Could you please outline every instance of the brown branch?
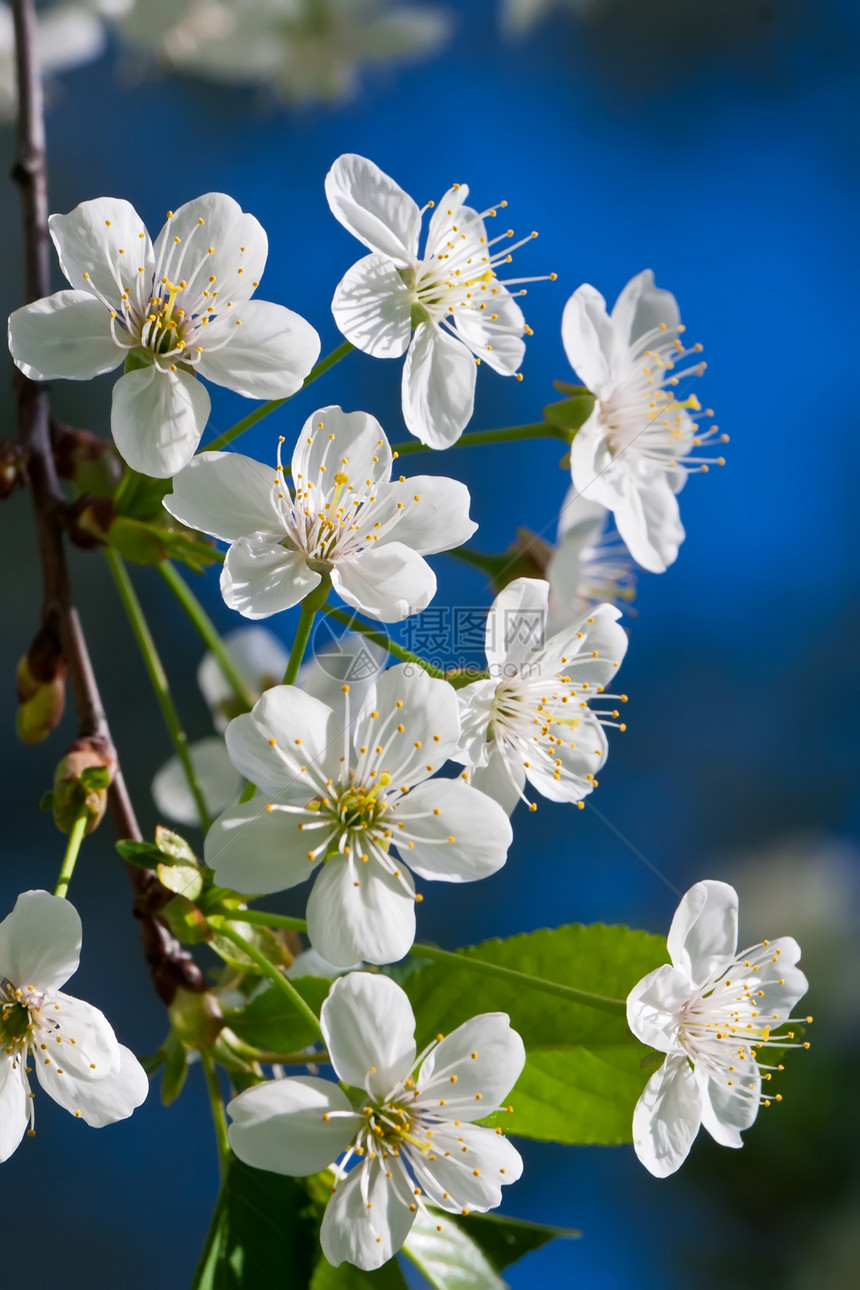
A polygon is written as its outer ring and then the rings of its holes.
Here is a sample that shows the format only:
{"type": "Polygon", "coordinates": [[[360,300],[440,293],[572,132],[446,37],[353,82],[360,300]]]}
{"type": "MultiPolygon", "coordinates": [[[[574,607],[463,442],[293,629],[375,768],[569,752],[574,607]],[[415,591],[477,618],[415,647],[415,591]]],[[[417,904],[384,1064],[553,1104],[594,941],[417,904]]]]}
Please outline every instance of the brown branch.
{"type": "MultiPolygon", "coordinates": [[[[44,587],[42,623],[58,644],[67,666],[78,715],[79,735],[93,741],[116,767],[109,793],[110,809],[118,839],[141,840],[141,834],[119,765],[79,616],[72,600],[64,542],[63,526],[67,503],[57,475],[51,441],[48,385],[31,381],[15,369],[19,442],[27,456],[44,587]]],[[[25,289],[27,303],[50,294],[48,214],[42,86],[38,58],[34,0],[12,0],[19,107],[16,154],[12,177],[20,192],[24,239],[25,289]]],[[[200,970],[156,913],[171,898],[153,871],[129,864],[127,868],[135,894],[135,915],[140,921],[144,953],[158,993],[169,1004],[178,986],[193,990],[206,989],[200,970]]]]}

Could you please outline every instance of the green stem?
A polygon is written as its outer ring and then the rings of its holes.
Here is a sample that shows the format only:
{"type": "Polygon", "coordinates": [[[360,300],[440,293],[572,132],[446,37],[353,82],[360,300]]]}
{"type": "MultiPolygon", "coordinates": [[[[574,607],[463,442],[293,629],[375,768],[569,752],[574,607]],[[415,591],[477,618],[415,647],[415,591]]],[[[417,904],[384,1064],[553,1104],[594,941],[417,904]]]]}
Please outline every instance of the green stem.
{"type": "Polygon", "coordinates": [[[87,809],[82,809],[75,818],[70,831],[66,848],[54,894],[56,897],[65,898],[67,894],[69,884],[73,874],[81,844],[85,835],[88,821],[90,817],[87,809]]]}
{"type": "MultiPolygon", "coordinates": [[[[560,440],[569,446],[571,436],[559,428],[544,421],[525,425],[465,433],[451,446],[456,448],[514,441],[549,438],[560,440]]],[[[395,456],[409,455],[433,450],[416,439],[391,446],[395,456]]]]}
{"type": "MultiPolygon", "coordinates": [[[[490,963],[459,951],[447,951],[425,943],[415,943],[409,951],[411,956],[449,964],[506,980],[521,987],[540,991],[602,1011],[613,1013],[625,1012],[626,1005],[625,1001],[539,978],[501,965],[490,963]]],[[[244,910],[224,917],[270,927],[280,927],[306,932],[307,928],[305,920],[261,911],[244,910]]]]}
{"type": "Polygon", "coordinates": [[[448,951],[423,943],[415,943],[409,951],[410,955],[473,970],[485,975],[494,976],[525,988],[537,990],[602,1011],[614,1013],[627,1011],[625,1001],[594,993],[529,975],[518,970],[487,962],[464,953],[448,951]]]}
{"type": "Polygon", "coordinates": [[[325,574],[319,585],[302,600],[299,624],[296,631],[282,684],[291,685],[295,683],[307,646],[317,611],[324,608],[326,599],[331,586],[330,576],[325,574]]]}
{"type": "Polygon", "coordinates": [[[121,600],[140,650],[166,725],[196,805],[202,829],[208,830],[211,820],[188,750],[186,736],[171,696],[166,675],[139,601],[124,563],[119,555],[110,547],[105,547],[104,552],[121,600]]]}
{"type": "Polygon", "coordinates": [[[160,574],[171,590],[215,658],[225,679],[232,689],[236,699],[245,712],[253,707],[254,697],[243,680],[223,640],[203,607],[174,565],[164,560],[158,567],[160,574]]]}
{"type": "Polygon", "coordinates": [[[306,932],[307,928],[306,920],[294,917],[254,910],[238,910],[234,912],[221,914],[217,916],[228,922],[239,922],[265,926],[271,928],[277,927],[297,931],[306,932]]]}
{"type": "Polygon", "coordinates": [[[211,927],[234,944],[258,966],[263,974],[267,976],[274,986],[290,1000],[296,1010],[313,1028],[317,1034],[321,1036],[319,1019],[286,976],[257,949],[236,931],[230,924],[231,919],[248,922],[247,911],[226,917],[220,915],[210,916],[208,921],[211,927]]]}
{"type": "MultiPolygon", "coordinates": [[[[221,450],[271,413],[275,411],[294,396],[272,400],[264,403],[220,435],[210,444],[202,451],[221,450]]],[[[343,358],[354,348],[350,342],[344,341],[341,345],[317,363],[305,379],[301,388],[305,388],[316,380],[343,358]]]]}
{"type": "Polygon", "coordinates": [[[226,1115],[219,1085],[215,1063],[211,1051],[207,1048],[202,1048],[199,1052],[208,1092],[218,1153],[220,1176],[223,1182],[229,1160],[231,1150],[228,1137],[226,1115]]]}
{"type": "Polygon", "coordinates": [[[379,645],[391,655],[401,661],[414,663],[422,668],[430,675],[439,679],[446,679],[446,673],[393,641],[385,634],[356,619],[352,614],[329,605],[323,605],[322,612],[379,645]]]}

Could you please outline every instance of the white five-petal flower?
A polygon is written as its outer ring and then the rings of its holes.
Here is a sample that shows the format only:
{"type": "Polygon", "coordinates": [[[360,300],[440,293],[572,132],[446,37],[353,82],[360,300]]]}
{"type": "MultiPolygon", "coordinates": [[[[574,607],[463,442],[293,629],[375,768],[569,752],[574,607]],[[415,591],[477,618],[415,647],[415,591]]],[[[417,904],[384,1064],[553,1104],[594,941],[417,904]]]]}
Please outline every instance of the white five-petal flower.
{"type": "Polygon", "coordinates": [[[692,468],[706,470],[710,462],[722,463],[723,459],[691,457],[692,448],[715,438],[726,441],[715,426],[701,433],[691,414],[702,411],[695,394],[680,398],[679,384],[704,371],[705,364],[696,358],[686,367],[678,366],[701,351],[701,344],[686,349],[678,336],[684,331],[674,295],[655,286],[651,270],[645,270],[627,284],[609,315],[602,295],[589,285],[580,286],[568,302],[563,315],[562,337],[569,361],[596,398],[595,408],[572,442],[571,465],[573,484],[580,494],[612,510],[619,533],[636,561],[651,572],[663,572],[675,560],[684,535],[676,497],[692,468]]]}
{"type": "MultiPolygon", "coordinates": [[[[207,652],[197,671],[198,684],[212,714],[213,722],[222,737],[210,736],[189,744],[188,751],[210,817],[214,818],[239,797],[245,781],[230,759],[223,736],[229,721],[242,711],[215,655],[207,652]]],[[[379,646],[354,632],[324,640],[320,649],[300,667],[296,686],[332,706],[340,703],[343,682],[349,682],[354,703],[360,705],[366,690],[387,661],[387,654],[379,646]]],[[[290,656],[280,640],[264,627],[254,625],[237,629],[222,640],[250,697],[255,701],[268,689],[281,682],[290,656]]],[[[152,783],[154,803],[161,814],[182,825],[199,826],[198,808],[179,758],[174,755],[158,770],[152,783]]]]}
{"type": "Polygon", "coordinates": [[[617,621],[621,613],[607,603],[547,640],[546,635],[548,584],[545,580],[522,578],[511,582],[495,600],[487,618],[485,646],[490,676],[459,689],[463,735],[459,760],[472,768],[471,784],[492,796],[511,812],[519,799],[528,801],[523,788],[527,780],[543,796],[555,801],[580,803],[595,785],[595,773],[604,765],[608,749],[604,726],[618,724],[619,711],[591,708],[591,699],[627,701],[625,697],[605,693],[627,650],[627,635],[617,621]]]}
{"type": "Polygon", "coordinates": [[[367,158],[347,153],[335,162],[326,178],[326,193],[333,215],[372,252],[349,270],[336,289],[332,309],[341,332],[358,348],[377,357],[394,358],[407,354],[402,381],[402,411],[409,431],[432,448],[446,448],[456,441],[472,416],[477,359],[504,375],[517,375],[525,351],[523,335],[529,332],[510,286],[537,279],[531,278],[500,280],[496,268],[509,262],[512,252],[537,234],[512,244],[513,230],[489,239],[484,220],[497,214],[496,208],[479,213],[465,204],[468,186],[455,184],[443,197],[431,217],[423,255],[418,253],[423,210],[388,176],[367,158]]]}
{"type": "Polygon", "coordinates": [[[344,1153],[319,1234],[324,1255],[335,1266],[347,1261],[369,1271],[382,1265],[402,1248],[418,1212],[430,1204],[450,1213],[485,1212],[501,1204],[501,1187],[520,1179],[522,1158],[500,1131],[473,1123],[499,1109],[524,1068],[524,1044],[504,1013],[488,1013],[473,1017],[417,1055],[414,1016],[405,992],[388,977],[355,972],[335,982],[322,1009],[320,1026],[338,1079],[356,1090],[355,1104],[334,1082],[310,1077],[285,1078],[249,1088],[229,1104],[231,1147],[245,1164],[279,1173],[300,1176],[321,1171],[344,1153]]]}
{"type": "Polygon", "coordinates": [[[118,1043],[112,1028],[100,1010],[63,992],[61,988],[78,967],[81,942],[81,923],[77,911],[68,902],[36,889],[20,895],[13,910],[0,925],[0,1162],[13,1154],[28,1127],[34,1132],[34,1104],[29,1077],[33,1070],[41,1087],[61,1106],[95,1128],[127,1118],[148,1094],[148,1078],[133,1053],[118,1043]]]}
{"type": "Polygon", "coordinates": [[[696,883],[681,899],[666,942],[671,962],[653,971],[635,986],[627,1000],[628,1025],[642,1042],[666,1054],[666,1061],[650,1079],[634,1111],[633,1138],[637,1156],[651,1173],[662,1178],[675,1172],[685,1160],[701,1125],[723,1146],[742,1147],[741,1131],[752,1126],[761,1105],[782,1098],[762,1091],[779,1067],[768,1066],[762,1059],[767,1048],[783,1049],[797,1042],[794,1032],[783,1033],[794,1005],[809,989],[805,975],[796,965],[801,953],[797,942],[787,936],[737,952],[737,893],[730,885],[714,880],[696,883]]]}
{"type": "Polygon", "coordinates": [[[270,689],[249,713],[236,718],[227,729],[227,747],[235,766],[261,791],[251,800],[228,809],[213,825],[206,836],[205,857],[218,882],[241,892],[268,893],[299,885],[322,863],[306,907],[310,944],[332,964],[391,963],[406,955],[415,937],[415,891],[410,869],[425,878],[459,883],[483,878],[503,866],[512,837],[509,820],[496,802],[461,779],[430,778],[458,750],[460,735],[457,695],[451,686],[406,663],[387,670],[368,694],[350,734],[343,715],[291,685],[270,689]]]}
{"type": "Polygon", "coordinates": [[[121,455],[135,469],[151,476],[169,477],[186,465],[193,455],[209,418],[210,398],[197,374],[252,399],[287,398],[298,390],[319,355],[319,338],[308,322],[281,305],[251,299],[265,266],[269,246],[262,225],[226,194],[210,193],[187,203],[169,216],[153,248],[143,222],[128,201],[104,197],[84,202],[67,215],[52,215],[48,225],[70,288],[16,310],[9,319],[9,346],[16,363],[29,378],[87,380],[116,368],[126,358],[136,365],[114,385],[110,428],[121,455]]]}
{"type": "Polygon", "coordinates": [[[186,524],[230,543],[220,581],[225,602],[248,618],[261,619],[296,605],[329,573],[333,588],[348,605],[384,622],[396,622],[426,607],[435,593],[437,579],[423,557],[463,544],[478,528],[469,518],[469,492],[461,482],[441,476],[420,476],[390,480],[393,452],[379,423],[371,415],[328,406],[309,416],[292,457],[292,493],[279,458],[275,470],[237,453],[202,452],[174,479],[174,492],[163,500],[170,513],[186,524]]]}
{"type": "Polygon", "coordinates": [[[609,527],[610,514],[605,507],[581,496],[571,487],[565,499],[559,521],[557,544],[547,562],[546,575],[549,585],[547,632],[553,634],[586,615],[590,609],[602,603],[628,604],[635,598],[635,574],[633,561],[617,533],[609,527]]]}

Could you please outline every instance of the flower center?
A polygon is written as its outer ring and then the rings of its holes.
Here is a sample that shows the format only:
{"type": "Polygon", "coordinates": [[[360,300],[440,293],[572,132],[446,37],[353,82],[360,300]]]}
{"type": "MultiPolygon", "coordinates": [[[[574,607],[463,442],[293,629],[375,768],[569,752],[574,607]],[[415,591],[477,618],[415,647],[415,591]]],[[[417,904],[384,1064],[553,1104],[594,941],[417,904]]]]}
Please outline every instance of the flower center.
{"type": "Polygon", "coordinates": [[[26,1048],[32,1025],[29,1008],[16,998],[21,992],[14,989],[8,982],[4,981],[0,990],[2,1001],[0,1005],[0,1050],[5,1050],[7,1054],[26,1048]]]}

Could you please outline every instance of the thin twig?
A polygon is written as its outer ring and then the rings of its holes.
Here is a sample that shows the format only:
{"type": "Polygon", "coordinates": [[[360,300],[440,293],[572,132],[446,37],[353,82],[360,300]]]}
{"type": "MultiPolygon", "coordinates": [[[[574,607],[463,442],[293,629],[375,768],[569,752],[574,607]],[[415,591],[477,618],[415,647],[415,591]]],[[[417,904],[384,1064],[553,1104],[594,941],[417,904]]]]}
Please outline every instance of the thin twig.
{"type": "MultiPolygon", "coordinates": [[[[15,369],[15,389],[18,406],[18,438],[27,456],[44,589],[42,624],[55,638],[65,660],[77,710],[80,736],[99,741],[106,758],[117,759],[80,620],[72,599],[62,534],[67,503],[57,476],[51,445],[48,385],[31,381],[15,369]]],[[[15,162],[11,175],[19,190],[22,211],[26,302],[38,300],[50,293],[48,216],[43,103],[36,39],[36,22],[34,0],[12,0],[19,107],[15,162]]],[[[202,974],[163,922],[155,916],[153,906],[170,897],[153,871],[126,865],[135,893],[135,913],[140,921],[145,956],[159,994],[168,1001],[179,984],[190,990],[206,989],[202,974]]],[[[141,840],[141,833],[118,764],[109,792],[111,815],[119,839],[141,840]]]]}

